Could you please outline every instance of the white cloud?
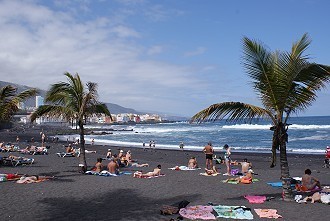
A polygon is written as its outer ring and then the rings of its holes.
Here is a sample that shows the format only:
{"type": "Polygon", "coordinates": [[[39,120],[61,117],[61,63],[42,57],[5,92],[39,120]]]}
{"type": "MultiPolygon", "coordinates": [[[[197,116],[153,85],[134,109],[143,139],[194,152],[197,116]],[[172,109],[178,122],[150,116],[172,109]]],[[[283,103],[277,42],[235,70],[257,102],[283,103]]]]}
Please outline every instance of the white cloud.
{"type": "Polygon", "coordinates": [[[206,48],[204,47],[199,47],[195,49],[196,50],[190,51],[185,53],[184,56],[187,57],[195,56],[203,54],[206,52],[206,48]]]}
{"type": "Polygon", "coordinates": [[[149,55],[153,55],[162,53],[164,49],[163,47],[159,45],[154,45],[156,46],[153,46],[147,50],[147,54],[149,55]]]}
{"type": "MultiPolygon", "coordinates": [[[[173,112],[179,112],[185,102],[178,101],[178,94],[187,97],[192,90],[202,90],[206,85],[205,80],[200,80],[193,74],[197,71],[190,67],[175,65],[159,61],[142,59],[147,48],[129,40],[133,38],[142,38],[141,34],[132,28],[124,25],[114,25],[109,18],[101,17],[83,22],[78,20],[62,11],[55,11],[32,2],[10,1],[1,1],[0,6],[0,30],[1,34],[0,41],[0,66],[1,80],[47,89],[50,84],[66,80],[63,72],[79,73],[83,81],[91,81],[99,84],[100,99],[105,102],[110,102],[138,109],[146,109],[173,112]]],[[[147,50],[150,55],[162,52],[163,46],[156,45],[147,50]]]]}

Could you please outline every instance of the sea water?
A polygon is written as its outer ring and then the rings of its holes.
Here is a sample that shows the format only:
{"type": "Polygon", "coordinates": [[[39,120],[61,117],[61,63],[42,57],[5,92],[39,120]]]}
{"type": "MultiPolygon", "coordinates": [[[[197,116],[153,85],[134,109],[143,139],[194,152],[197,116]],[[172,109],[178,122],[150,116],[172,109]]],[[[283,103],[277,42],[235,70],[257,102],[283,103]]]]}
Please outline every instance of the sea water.
{"type": "MultiPolygon", "coordinates": [[[[94,138],[96,144],[122,146],[139,148],[143,148],[143,143],[145,143],[145,147],[149,149],[149,141],[155,141],[155,148],[162,149],[177,149],[182,141],[186,150],[201,151],[208,142],[211,142],[215,150],[222,151],[224,144],[228,144],[233,151],[246,152],[262,152],[269,153],[271,150],[273,132],[270,130],[271,124],[269,121],[258,120],[251,123],[231,123],[224,121],[208,122],[199,124],[186,122],[165,123],[153,124],[119,125],[86,125],[87,128],[90,127],[95,131],[101,131],[107,129],[113,129],[112,134],[102,135],[87,135],[85,138],[87,144],[94,138]]],[[[287,151],[295,153],[324,154],[326,146],[330,146],[330,116],[323,116],[321,117],[296,117],[290,118],[289,122],[288,136],[287,151]]]]}

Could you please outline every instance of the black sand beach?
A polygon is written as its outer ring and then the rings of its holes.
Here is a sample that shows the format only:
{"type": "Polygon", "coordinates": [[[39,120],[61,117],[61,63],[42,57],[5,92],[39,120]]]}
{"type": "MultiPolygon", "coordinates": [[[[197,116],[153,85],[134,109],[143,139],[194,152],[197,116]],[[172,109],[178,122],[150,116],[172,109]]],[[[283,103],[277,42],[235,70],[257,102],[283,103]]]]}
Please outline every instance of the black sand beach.
{"type": "MultiPolygon", "coordinates": [[[[64,151],[63,143],[50,143],[49,155],[24,155],[17,153],[0,153],[0,156],[8,156],[9,154],[34,158],[35,162],[31,165],[14,167],[0,166],[0,173],[13,173],[55,176],[55,179],[39,183],[25,184],[18,184],[12,181],[0,183],[0,192],[1,196],[0,207],[0,214],[1,220],[136,220],[166,220],[175,219],[180,215],[162,216],[159,211],[162,205],[168,205],[187,199],[191,205],[207,205],[210,201],[215,205],[245,206],[253,209],[260,208],[277,209],[278,213],[283,216],[282,220],[330,220],[329,205],[318,203],[299,204],[295,202],[284,202],[281,198],[281,189],[275,188],[265,183],[279,181],[280,175],[279,161],[275,168],[269,168],[271,154],[245,154],[232,152],[232,159],[239,161],[247,157],[253,164],[253,169],[257,174],[258,182],[246,185],[242,184],[235,185],[220,182],[228,177],[222,175],[225,171],[225,166],[217,164],[222,174],[211,178],[199,175],[202,170],[192,171],[174,171],[167,168],[187,164],[189,156],[196,156],[200,167],[204,168],[205,161],[203,153],[199,152],[160,150],[147,150],[125,147],[121,148],[125,151],[130,149],[134,159],[141,163],[149,163],[149,168],[125,168],[121,170],[132,172],[137,170],[150,171],[160,163],[162,167],[162,172],[166,176],[152,179],[143,179],[133,178],[133,175],[123,175],[116,177],[106,177],[81,174],[77,172],[79,159],[74,157],[66,158],[60,158],[54,153],[64,151]],[[250,204],[243,196],[246,195],[263,195],[276,197],[262,204],[250,204]]],[[[314,176],[320,179],[322,186],[330,186],[330,168],[322,168],[324,155],[288,155],[291,176],[301,176],[306,168],[310,168],[314,176]]],[[[20,147],[25,147],[23,141],[30,140],[33,136],[40,146],[40,128],[33,128],[25,130],[0,131],[0,141],[15,142],[17,134],[21,139],[20,147]]],[[[98,151],[95,153],[86,154],[89,168],[93,166],[97,157],[104,157],[109,147],[116,154],[119,147],[96,146],[87,145],[85,149],[98,151]]],[[[54,135],[54,130],[44,130],[48,136],[54,135]]],[[[254,220],[261,220],[254,211],[254,220]]]]}

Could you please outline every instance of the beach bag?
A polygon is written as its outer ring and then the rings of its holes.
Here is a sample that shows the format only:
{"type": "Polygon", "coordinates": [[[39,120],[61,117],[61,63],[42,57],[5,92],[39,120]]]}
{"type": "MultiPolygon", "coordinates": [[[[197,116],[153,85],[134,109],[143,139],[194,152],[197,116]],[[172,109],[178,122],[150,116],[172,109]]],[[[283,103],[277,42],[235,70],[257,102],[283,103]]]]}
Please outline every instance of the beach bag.
{"type": "Polygon", "coordinates": [[[231,175],[237,175],[239,173],[239,169],[232,169],[231,171],[231,175]]]}
{"type": "Polygon", "coordinates": [[[179,212],[179,208],[174,206],[166,205],[162,206],[162,207],[160,211],[161,215],[168,215],[177,214],[179,212]]]}

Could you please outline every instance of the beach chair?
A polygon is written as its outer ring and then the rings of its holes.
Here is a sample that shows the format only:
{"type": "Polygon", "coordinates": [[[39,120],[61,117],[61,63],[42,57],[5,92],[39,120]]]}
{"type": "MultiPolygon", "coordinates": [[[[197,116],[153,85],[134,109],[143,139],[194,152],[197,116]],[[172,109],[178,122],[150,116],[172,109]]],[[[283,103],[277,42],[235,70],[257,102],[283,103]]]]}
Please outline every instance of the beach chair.
{"type": "Polygon", "coordinates": [[[6,157],[4,157],[2,161],[3,163],[3,165],[12,166],[17,167],[15,166],[22,165],[27,165],[31,164],[30,165],[34,163],[34,159],[30,158],[18,157],[20,158],[14,159],[6,157]]]}

